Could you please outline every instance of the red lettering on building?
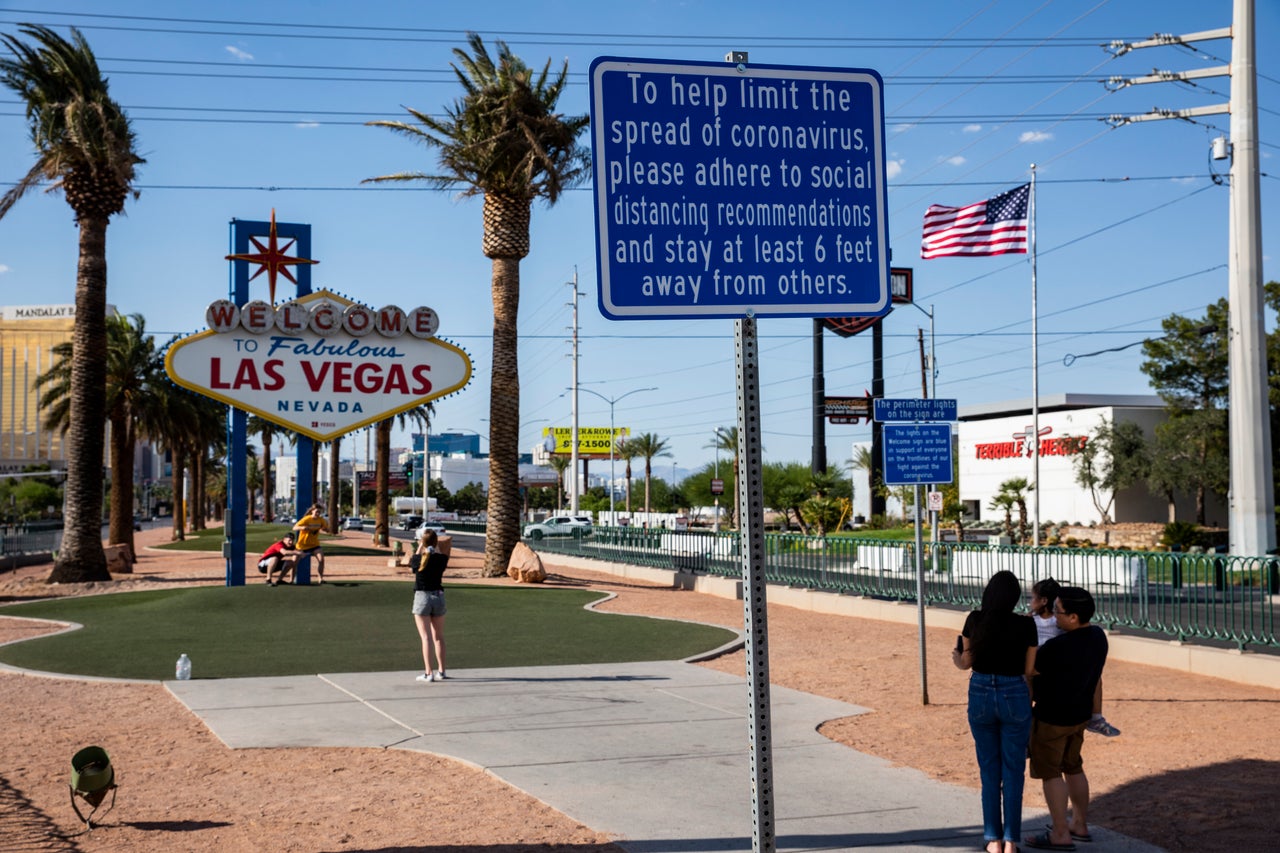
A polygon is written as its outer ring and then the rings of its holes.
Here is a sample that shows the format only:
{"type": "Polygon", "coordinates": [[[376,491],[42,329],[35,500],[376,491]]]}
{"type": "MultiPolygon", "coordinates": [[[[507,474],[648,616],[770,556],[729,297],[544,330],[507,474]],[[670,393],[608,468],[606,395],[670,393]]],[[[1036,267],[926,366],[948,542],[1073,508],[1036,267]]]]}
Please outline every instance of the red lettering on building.
{"type": "MultiPolygon", "coordinates": [[[[975,444],[975,458],[995,460],[1017,458],[1027,454],[1026,440],[1019,439],[1014,441],[975,444]]],[[[1039,443],[1040,456],[1071,456],[1082,452],[1088,436],[1064,436],[1062,437],[1042,439],[1039,443]]]]}

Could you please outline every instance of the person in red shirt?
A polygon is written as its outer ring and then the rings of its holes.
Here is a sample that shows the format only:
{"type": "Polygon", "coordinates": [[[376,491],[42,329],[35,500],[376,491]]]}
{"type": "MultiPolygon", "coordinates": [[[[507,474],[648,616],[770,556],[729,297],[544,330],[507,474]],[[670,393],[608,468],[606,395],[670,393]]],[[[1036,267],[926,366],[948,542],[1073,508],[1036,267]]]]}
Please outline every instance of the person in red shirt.
{"type": "Polygon", "coordinates": [[[272,544],[260,557],[258,563],[258,570],[266,574],[266,581],[268,585],[274,586],[285,581],[286,576],[293,570],[300,552],[294,550],[295,540],[292,533],[287,533],[281,540],[272,544]]]}

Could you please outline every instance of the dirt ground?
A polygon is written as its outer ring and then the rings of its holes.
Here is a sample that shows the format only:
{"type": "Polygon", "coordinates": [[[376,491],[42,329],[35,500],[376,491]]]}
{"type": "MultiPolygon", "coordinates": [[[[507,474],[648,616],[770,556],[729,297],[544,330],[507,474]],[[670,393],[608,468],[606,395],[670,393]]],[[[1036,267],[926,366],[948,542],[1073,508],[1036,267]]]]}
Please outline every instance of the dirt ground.
{"type": "MultiPolygon", "coordinates": [[[[186,849],[237,851],[395,850],[602,853],[619,850],[607,838],[469,765],[423,754],[367,749],[228,750],[160,684],[104,684],[0,672],[0,848],[25,850],[138,851],[145,853],[186,849]],[[68,801],[69,756],[90,742],[104,746],[118,772],[119,802],[93,833],[72,837],[81,828],[68,801]]],[[[1092,822],[1171,850],[1274,850],[1272,806],[1280,795],[1279,692],[1113,660],[1105,675],[1107,717],[1124,732],[1113,740],[1089,735],[1084,756],[1093,791],[1092,822]]],[[[949,782],[977,788],[977,775],[965,715],[965,675],[950,665],[951,631],[930,631],[927,663],[929,704],[923,706],[915,627],[817,614],[788,607],[769,607],[769,669],[773,683],[868,707],[870,714],[829,721],[820,728],[827,737],[949,782]]],[[[0,603],[53,594],[87,594],[182,584],[224,582],[221,556],[142,550],[133,575],[119,575],[109,584],[46,586],[47,565],[0,574],[0,603]]],[[[548,565],[551,584],[617,592],[605,609],[742,627],[742,603],[548,565]]],[[[333,558],[326,570],[327,579],[394,577],[382,558],[333,558]]],[[[445,580],[478,581],[480,556],[457,550],[445,580]]],[[[0,617],[0,643],[47,630],[32,621],[0,617]]],[[[737,652],[704,665],[742,675],[743,654],[737,652]]],[[[168,530],[139,533],[139,545],[169,540],[168,530]]],[[[1039,786],[1027,784],[1028,805],[1041,804],[1039,786]]],[[[406,624],[405,643],[417,643],[411,624],[406,624]]],[[[346,538],[366,543],[365,534],[345,533],[346,538]]]]}

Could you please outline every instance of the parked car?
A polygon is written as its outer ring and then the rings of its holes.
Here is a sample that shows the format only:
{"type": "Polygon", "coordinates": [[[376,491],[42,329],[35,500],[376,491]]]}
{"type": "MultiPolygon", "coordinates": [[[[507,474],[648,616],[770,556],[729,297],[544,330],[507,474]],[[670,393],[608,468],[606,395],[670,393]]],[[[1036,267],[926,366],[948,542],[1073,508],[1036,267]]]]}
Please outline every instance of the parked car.
{"type": "Polygon", "coordinates": [[[593,525],[590,516],[582,515],[557,515],[540,522],[531,524],[525,528],[524,534],[528,539],[539,540],[545,537],[564,537],[583,538],[592,535],[593,525]]]}
{"type": "Polygon", "coordinates": [[[438,537],[446,535],[447,531],[444,525],[437,521],[424,521],[417,529],[415,533],[415,538],[421,538],[426,531],[430,530],[435,532],[438,537]]]}
{"type": "Polygon", "coordinates": [[[414,530],[424,522],[424,517],[419,515],[403,515],[399,517],[398,525],[401,530],[414,530]]]}
{"type": "Polygon", "coordinates": [[[364,530],[364,524],[362,519],[358,517],[347,517],[342,524],[344,530],[364,530]]]}

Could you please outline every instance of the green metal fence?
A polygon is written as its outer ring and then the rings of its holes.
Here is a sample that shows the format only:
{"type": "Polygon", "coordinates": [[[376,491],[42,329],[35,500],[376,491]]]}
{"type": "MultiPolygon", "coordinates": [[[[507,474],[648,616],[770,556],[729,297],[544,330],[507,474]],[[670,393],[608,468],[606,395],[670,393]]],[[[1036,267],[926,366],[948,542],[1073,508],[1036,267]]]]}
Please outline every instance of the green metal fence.
{"type": "MultiPolygon", "coordinates": [[[[988,577],[1002,569],[1013,571],[1024,587],[1049,576],[1063,585],[1087,587],[1093,594],[1098,607],[1094,622],[1108,628],[1123,627],[1183,640],[1201,639],[1229,642],[1242,649],[1251,646],[1280,648],[1275,619],[1276,602],[1280,594],[1280,558],[1091,549],[996,547],[974,543],[924,543],[924,597],[927,604],[976,608],[988,577]]],[[[914,601],[916,597],[914,542],[767,533],[765,575],[769,582],[839,593],[914,601]]],[[[542,539],[536,549],[631,564],[735,577],[741,574],[737,533],[597,527],[587,539],[542,539]]]]}

